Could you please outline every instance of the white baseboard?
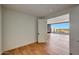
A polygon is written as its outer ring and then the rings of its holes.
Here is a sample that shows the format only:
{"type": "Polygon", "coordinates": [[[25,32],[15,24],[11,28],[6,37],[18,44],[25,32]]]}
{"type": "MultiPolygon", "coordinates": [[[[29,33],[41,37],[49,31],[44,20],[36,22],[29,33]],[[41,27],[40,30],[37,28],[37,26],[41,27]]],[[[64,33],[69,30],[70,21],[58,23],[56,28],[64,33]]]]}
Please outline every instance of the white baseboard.
{"type": "Polygon", "coordinates": [[[14,49],[24,46],[37,42],[38,41],[33,41],[31,42],[30,42],[26,44],[24,44],[14,47],[3,50],[3,52],[14,49]]]}

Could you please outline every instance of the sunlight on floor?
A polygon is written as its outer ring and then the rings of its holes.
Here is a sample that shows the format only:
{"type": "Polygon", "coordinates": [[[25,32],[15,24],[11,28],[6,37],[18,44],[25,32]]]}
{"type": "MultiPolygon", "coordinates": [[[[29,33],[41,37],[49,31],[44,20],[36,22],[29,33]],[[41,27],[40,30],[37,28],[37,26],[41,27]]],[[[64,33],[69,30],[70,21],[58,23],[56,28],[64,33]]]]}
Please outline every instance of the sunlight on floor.
{"type": "Polygon", "coordinates": [[[55,53],[60,55],[63,54],[64,56],[64,54],[68,55],[69,53],[69,35],[67,34],[68,35],[64,34],[60,34],[52,33],[47,34],[49,35],[48,46],[49,53],[51,50],[51,54],[55,53]]]}

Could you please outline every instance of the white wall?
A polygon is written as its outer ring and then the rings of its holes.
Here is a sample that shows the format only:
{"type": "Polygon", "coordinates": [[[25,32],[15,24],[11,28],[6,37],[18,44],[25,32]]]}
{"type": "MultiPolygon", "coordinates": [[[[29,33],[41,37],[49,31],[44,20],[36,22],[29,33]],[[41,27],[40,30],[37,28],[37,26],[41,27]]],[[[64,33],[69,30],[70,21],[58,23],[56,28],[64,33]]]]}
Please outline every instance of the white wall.
{"type": "Polygon", "coordinates": [[[15,48],[26,45],[32,43],[36,42],[36,17],[35,17],[25,14],[12,10],[4,8],[3,9],[3,49],[4,51],[15,48]]]}
{"type": "Polygon", "coordinates": [[[74,7],[70,13],[70,25],[71,23],[70,28],[70,52],[73,54],[79,54],[79,6],[75,7],[74,7]]]}
{"type": "Polygon", "coordinates": [[[2,10],[1,6],[0,4],[0,55],[2,51],[2,15],[1,8],[2,10]]]}

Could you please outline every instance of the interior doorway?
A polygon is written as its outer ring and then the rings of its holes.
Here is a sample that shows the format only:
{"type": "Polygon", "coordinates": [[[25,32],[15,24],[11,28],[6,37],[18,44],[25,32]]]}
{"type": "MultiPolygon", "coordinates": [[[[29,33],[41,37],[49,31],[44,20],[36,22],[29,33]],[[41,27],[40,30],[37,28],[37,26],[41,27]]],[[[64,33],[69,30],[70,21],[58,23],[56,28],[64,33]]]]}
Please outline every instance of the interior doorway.
{"type": "Polygon", "coordinates": [[[48,42],[49,52],[51,52],[51,54],[62,55],[69,55],[69,28],[70,30],[69,26],[70,28],[69,18],[69,14],[67,14],[53,18],[47,20],[47,27],[48,25],[47,29],[49,30],[47,30],[49,38],[48,37],[48,42]]]}

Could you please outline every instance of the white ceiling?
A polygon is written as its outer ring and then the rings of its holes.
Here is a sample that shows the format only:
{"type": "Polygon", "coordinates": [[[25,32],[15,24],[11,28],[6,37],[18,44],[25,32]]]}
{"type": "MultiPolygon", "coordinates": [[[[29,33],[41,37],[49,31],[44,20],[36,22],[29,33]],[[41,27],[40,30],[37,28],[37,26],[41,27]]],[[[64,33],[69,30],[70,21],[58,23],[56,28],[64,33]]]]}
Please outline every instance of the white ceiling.
{"type": "Polygon", "coordinates": [[[26,13],[30,15],[42,17],[40,16],[46,16],[51,14],[52,13],[59,12],[72,7],[75,5],[65,4],[10,4],[8,5],[2,5],[7,8],[14,9],[14,10],[26,13]]]}
{"type": "Polygon", "coordinates": [[[69,14],[65,14],[54,18],[51,18],[47,20],[47,24],[59,23],[64,22],[69,22],[70,21],[69,18],[69,14]]]}

